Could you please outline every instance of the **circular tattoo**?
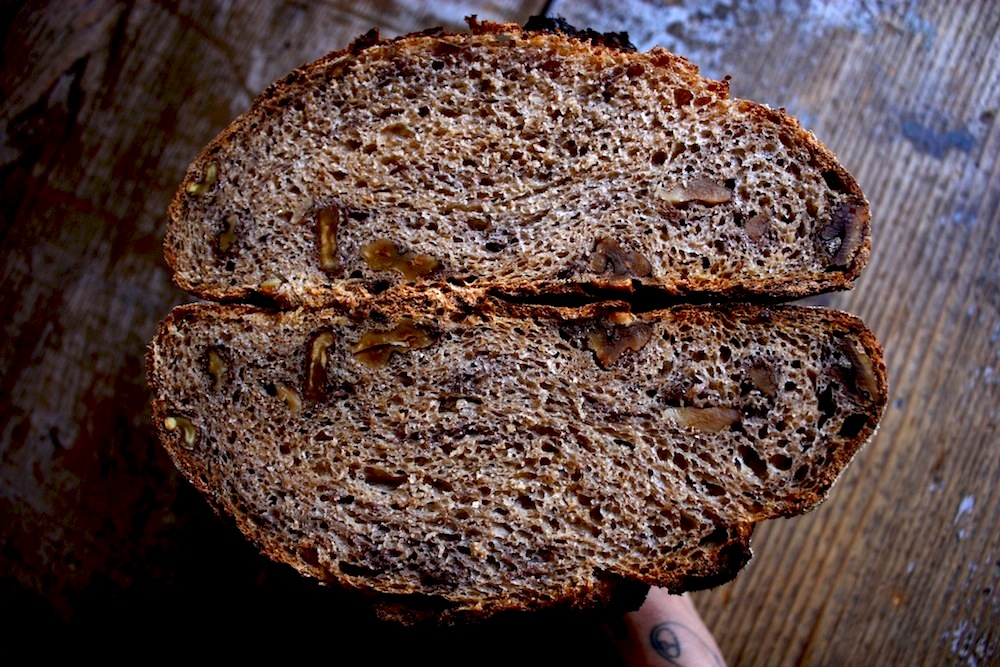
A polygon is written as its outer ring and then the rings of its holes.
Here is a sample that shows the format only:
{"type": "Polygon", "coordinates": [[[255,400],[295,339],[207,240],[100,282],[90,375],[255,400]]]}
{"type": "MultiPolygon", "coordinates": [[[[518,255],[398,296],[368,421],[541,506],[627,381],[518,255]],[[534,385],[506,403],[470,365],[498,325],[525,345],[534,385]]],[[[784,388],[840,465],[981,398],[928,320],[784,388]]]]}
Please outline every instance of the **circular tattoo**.
{"type": "Polygon", "coordinates": [[[688,656],[700,654],[696,645],[700,645],[705,655],[710,656],[715,665],[720,667],[724,664],[718,654],[695,632],[683,624],[675,621],[669,621],[652,627],[649,637],[650,644],[657,654],[670,664],[679,667],[689,664],[688,660],[681,660],[684,652],[684,642],[682,642],[682,635],[688,635],[685,639],[688,649],[688,656]],[[692,644],[696,644],[692,654],[692,644]]]}
{"type": "Polygon", "coordinates": [[[676,632],[670,627],[676,623],[668,622],[657,625],[653,628],[650,634],[650,642],[654,650],[662,657],[675,665],[676,661],[680,657],[682,652],[679,638],[676,632]]]}

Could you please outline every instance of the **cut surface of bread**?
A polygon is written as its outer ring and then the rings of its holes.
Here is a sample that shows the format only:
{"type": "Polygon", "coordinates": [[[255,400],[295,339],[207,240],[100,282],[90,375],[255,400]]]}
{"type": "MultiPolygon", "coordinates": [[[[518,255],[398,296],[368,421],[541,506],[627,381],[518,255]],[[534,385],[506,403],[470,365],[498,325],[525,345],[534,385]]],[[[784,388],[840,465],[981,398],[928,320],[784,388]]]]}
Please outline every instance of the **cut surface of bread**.
{"type": "Polygon", "coordinates": [[[623,38],[575,32],[555,21],[535,30],[471,20],[467,35],[429,31],[386,41],[373,33],[275,83],[195,159],[171,205],[164,249],[178,285],[216,302],[178,307],[162,324],[146,358],[154,420],[162,441],[183,474],[264,553],[314,578],[363,592],[385,618],[463,622],[507,610],[636,605],[650,584],[680,592],[727,581],[746,563],[752,527],[764,519],[803,513],[819,502],[877,425],[888,395],[880,347],[861,321],[847,314],[821,309],[761,304],[851,287],[870,255],[869,208],[859,186],[820,142],[783,111],[728,97],[728,82],[703,79],[688,61],[659,49],[637,54],[623,38]]]}
{"type": "Polygon", "coordinates": [[[640,315],[550,309],[535,316],[476,313],[460,319],[396,305],[353,318],[338,310],[277,312],[198,303],[174,310],[149,350],[154,418],[165,444],[181,470],[265,552],[315,577],[381,594],[384,613],[430,606],[443,621],[563,604],[586,606],[605,599],[623,581],[665,586],[677,592],[728,579],[745,563],[752,526],[763,519],[801,513],[820,501],[849,460],[875,429],[887,392],[879,345],[860,321],[842,312],[797,307],[679,307],[640,315]]]}
{"type": "Polygon", "coordinates": [[[869,255],[869,207],[857,183],[822,144],[783,111],[728,97],[728,82],[701,78],[694,64],[658,48],[645,54],[552,31],[525,31],[515,25],[471,22],[470,34],[421,33],[383,42],[374,34],[293,73],[271,87],[194,161],[172,204],[165,248],[178,285],[208,299],[239,300],[262,294],[285,305],[323,305],[349,294],[367,295],[398,283],[457,283],[528,294],[568,291],[585,286],[630,286],[633,281],[677,295],[793,297],[852,286],[869,255]]]}

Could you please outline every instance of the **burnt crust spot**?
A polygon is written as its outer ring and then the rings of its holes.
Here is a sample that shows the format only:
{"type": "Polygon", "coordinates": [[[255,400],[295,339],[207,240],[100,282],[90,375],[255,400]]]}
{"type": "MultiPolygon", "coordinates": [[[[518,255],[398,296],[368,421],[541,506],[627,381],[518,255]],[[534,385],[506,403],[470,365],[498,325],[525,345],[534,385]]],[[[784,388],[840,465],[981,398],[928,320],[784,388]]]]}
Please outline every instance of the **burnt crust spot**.
{"type": "Polygon", "coordinates": [[[603,46],[625,52],[637,52],[638,50],[630,41],[627,32],[610,33],[601,33],[591,29],[580,30],[574,27],[561,17],[549,17],[536,15],[529,18],[524,26],[524,30],[530,32],[536,32],[559,33],[582,41],[586,41],[596,46],[603,46]]]}
{"type": "Polygon", "coordinates": [[[381,42],[380,32],[378,28],[372,28],[371,30],[355,39],[349,46],[347,50],[353,55],[357,55],[371,47],[377,45],[381,42]]]}

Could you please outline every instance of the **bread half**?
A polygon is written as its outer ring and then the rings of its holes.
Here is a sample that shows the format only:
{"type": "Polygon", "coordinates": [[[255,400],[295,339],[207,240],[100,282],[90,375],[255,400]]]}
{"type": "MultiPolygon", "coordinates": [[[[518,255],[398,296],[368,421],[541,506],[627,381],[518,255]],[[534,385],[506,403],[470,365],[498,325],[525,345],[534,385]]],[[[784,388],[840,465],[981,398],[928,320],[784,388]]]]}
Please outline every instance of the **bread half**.
{"type": "Polygon", "coordinates": [[[155,423],[178,468],[266,554],[318,579],[367,592],[384,615],[410,621],[425,616],[452,623],[510,610],[592,606],[652,584],[681,592],[727,581],[747,561],[750,532],[762,520],[801,513],[818,503],[877,424],[886,400],[885,371],[879,346],[861,321],[845,313],[801,307],[683,306],[634,316],[600,305],[581,309],[525,308],[486,302],[464,309],[454,296],[425,292],[417,302],[368,303],[363,313],[332,309],[279,311],[207,304],[179,307],[164,321],[147,357],[155,423]]]}
{"type": "Polygon", "coordinates": [[[362,299],[397,284],[461,284],[525,295],[645,286],[675,295],[786,298],[851,287],[869,255],[869,206],[855,180],[811,133],[783,111],[728,97],[728,82],[701,78],[694,64],[658,48],[638,54],[623,40],[555,30],[527,31],[513,25],[472,21],[465,35],[430,31],[385,41],[373,33],[277,82],[196,158],[172,204],[164,249],[178,285],[204,298],[227,301],[266,297],[286,306],[319,306],[359,295],[362,299]]]}

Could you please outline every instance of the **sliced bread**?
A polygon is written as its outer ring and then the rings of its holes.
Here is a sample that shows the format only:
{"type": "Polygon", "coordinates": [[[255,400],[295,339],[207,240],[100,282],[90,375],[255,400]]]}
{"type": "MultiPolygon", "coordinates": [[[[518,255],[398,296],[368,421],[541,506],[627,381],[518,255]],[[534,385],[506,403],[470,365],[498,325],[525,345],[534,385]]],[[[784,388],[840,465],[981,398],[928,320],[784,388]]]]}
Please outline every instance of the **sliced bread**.
{"type": "Polygon", "coordinates": [[[817,139],[783,111],[728,97],[728,82],[703,79],[692,63],[660,49],[638,54],[623,36],[603,36],[543,20],[531,30],[473,20],[466,35],[430,31],[382,41],[375,32],[277,82],[195,159],[172,203],[164,248],[177,283],[198,296],[226,303],[179,306],[163,323],[147,357],[155,423],[164,445],[186,477],[268,555],[320,580],[364,592],[385,618],[460,622],[509,610],[637,604],[650,584],[679,592],[726,581],[747,562],[750,531],[761,520],[804,512],[818,503],[877,425],[888,395],[880,348],[864,325],[851,315],[820,309],[760,304],[850,287],[868,260],[869,206],[856,182],[817,139]]]}
{"type": "Polygon", "coordinates": [[[481,305],[468,317],[439,317],[422,302],[415,308],[399,302],[370,308],[363,317],[337,310],[279,312],[205,304],[177,308],[163,324],[149,354],[154,419],[167,449],[185,475],[265,553],[319,579],[377,594],[375,602],[384,615],[410,620],[429,613],[447,623],[514,609],[595,605],[646,584],[679,592],[726,581],[746,562],[751,529],[759,520],[802,513],[820,501],[848,461],[875,430],[887,394],[880,348],[860,320],[846,314],[822,309],[753,306],[681,307],[635,316],[594,307],[511,312],[481,305]]]}
{"type": "Polygon", "coordinates": [[[622,41],[473,21],[469,34],[426,32],[385,41],[372,34],[276,82],[196,158],[172,204],[165,248],[178,285],[208,299],[239,300],[261,295],[287,305],[322,305],[350,293],[364,296],[398,283],[457,283],[526,294],[577,290],[584,286],[630,288],[633,281],[677,295],[793,297],[852,286],[869,255],[869,206],[855,180],[811,133],[783,111],[728,97],[728,82],[701,78],[695,65],[661,49],[639,54],[622,41]]]}

